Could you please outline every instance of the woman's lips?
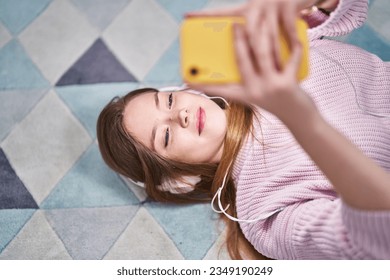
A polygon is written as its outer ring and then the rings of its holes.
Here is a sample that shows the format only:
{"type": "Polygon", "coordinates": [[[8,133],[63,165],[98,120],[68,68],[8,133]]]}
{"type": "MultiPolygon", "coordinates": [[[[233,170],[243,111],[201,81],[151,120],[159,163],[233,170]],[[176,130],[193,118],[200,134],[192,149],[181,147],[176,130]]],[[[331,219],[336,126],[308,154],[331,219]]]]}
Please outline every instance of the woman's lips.
{"type": "Polygon", "coordinates": [[[201,134],[204,128],[206,117],[206,115],[204,109],[200,107],[197,111],[197,115],[196,113],[197,119],[196,126],[198,130],[199,135],[201,134]]]}

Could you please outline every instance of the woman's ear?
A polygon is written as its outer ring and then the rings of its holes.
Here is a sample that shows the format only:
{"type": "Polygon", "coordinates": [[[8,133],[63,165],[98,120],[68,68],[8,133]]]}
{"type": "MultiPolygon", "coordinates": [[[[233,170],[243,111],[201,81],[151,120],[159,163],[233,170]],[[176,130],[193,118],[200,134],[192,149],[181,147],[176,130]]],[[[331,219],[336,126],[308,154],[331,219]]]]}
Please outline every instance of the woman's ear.
{"type": "Polygon", "coordinates": [[[200,176],[184,176],[177,180],[173,180],[167,179],[169,180],[164,180],[161,185],[157,186],[157,188],[163,191],[168,191],[174,194],[188,193],[194,190],[197,183],[201,181],[201,180],[200,176]]]}

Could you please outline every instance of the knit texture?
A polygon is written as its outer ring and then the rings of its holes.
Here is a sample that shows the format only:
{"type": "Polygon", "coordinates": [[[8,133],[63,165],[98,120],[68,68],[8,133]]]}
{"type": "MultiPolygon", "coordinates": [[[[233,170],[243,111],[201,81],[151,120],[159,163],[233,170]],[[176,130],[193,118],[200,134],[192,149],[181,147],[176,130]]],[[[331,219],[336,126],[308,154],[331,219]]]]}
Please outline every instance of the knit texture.
{"type": "MultiPolygon", "coordinates": [[[[260,122],[254,124],[256,138],[249,136],[235,162],[233,172],[237,190],[237,215],[239,219],[250,220],[270,212],[269,218],[253,223],[239,222],[244,234],[259,252],[270,258],[285,259],[390,259],[390,211],[362,211],[346,205],[334,190],[330,182],[301,148],[287,128],[273,115],[259,108],[260,122]],[[282,210],[276,214],[270,214],[277,209],[282,210]]],[[[310,45],[310,75],[302,84],[302,88],[311,96],[325,119],[348,138],[367,155],[390,173],[390,63],[381,61],[378,57],[354,46],[344,44],[336,41],[319,39],[323,36],[333,36],[346,34],[363,23],[367,12],[367,0],[346,0],[340,2],[337,9],[328,17],[322,14],[313,14],[309,20],[313,26],[309,31],[310,45]]]]}

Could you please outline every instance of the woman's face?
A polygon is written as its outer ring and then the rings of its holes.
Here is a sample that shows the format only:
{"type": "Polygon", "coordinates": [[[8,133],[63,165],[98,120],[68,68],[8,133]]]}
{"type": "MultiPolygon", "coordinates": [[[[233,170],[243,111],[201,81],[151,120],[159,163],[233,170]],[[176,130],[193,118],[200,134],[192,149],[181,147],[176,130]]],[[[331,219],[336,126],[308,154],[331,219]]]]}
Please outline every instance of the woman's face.
{"type": "Polygon", "coordinates": [[[216,163],[220,161],[223,149],[223,143],[227,127],[227,121],[225,111],[219,107],[216,103],[202,96],[193,94],[185,91],[179,91],[175,92],[149,92],[136,96],[128,102],[124,111],[124,125],[128,132],[146,146],[160,155],[166,158],[178,161],[190,163],[216,163]]]}

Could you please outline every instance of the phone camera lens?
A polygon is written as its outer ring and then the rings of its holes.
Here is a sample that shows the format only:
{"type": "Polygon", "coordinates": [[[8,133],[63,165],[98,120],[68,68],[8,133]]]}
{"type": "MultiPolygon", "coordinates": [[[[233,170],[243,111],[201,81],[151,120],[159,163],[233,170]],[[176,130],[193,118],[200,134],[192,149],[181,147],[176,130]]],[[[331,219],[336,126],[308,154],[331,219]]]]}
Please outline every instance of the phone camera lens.
{"type": "Polygon", "coordinates": [[[192,75],[194,76],[198,74],[198,69],[194,67],[190,69],[191,76],[192,75]]]}

